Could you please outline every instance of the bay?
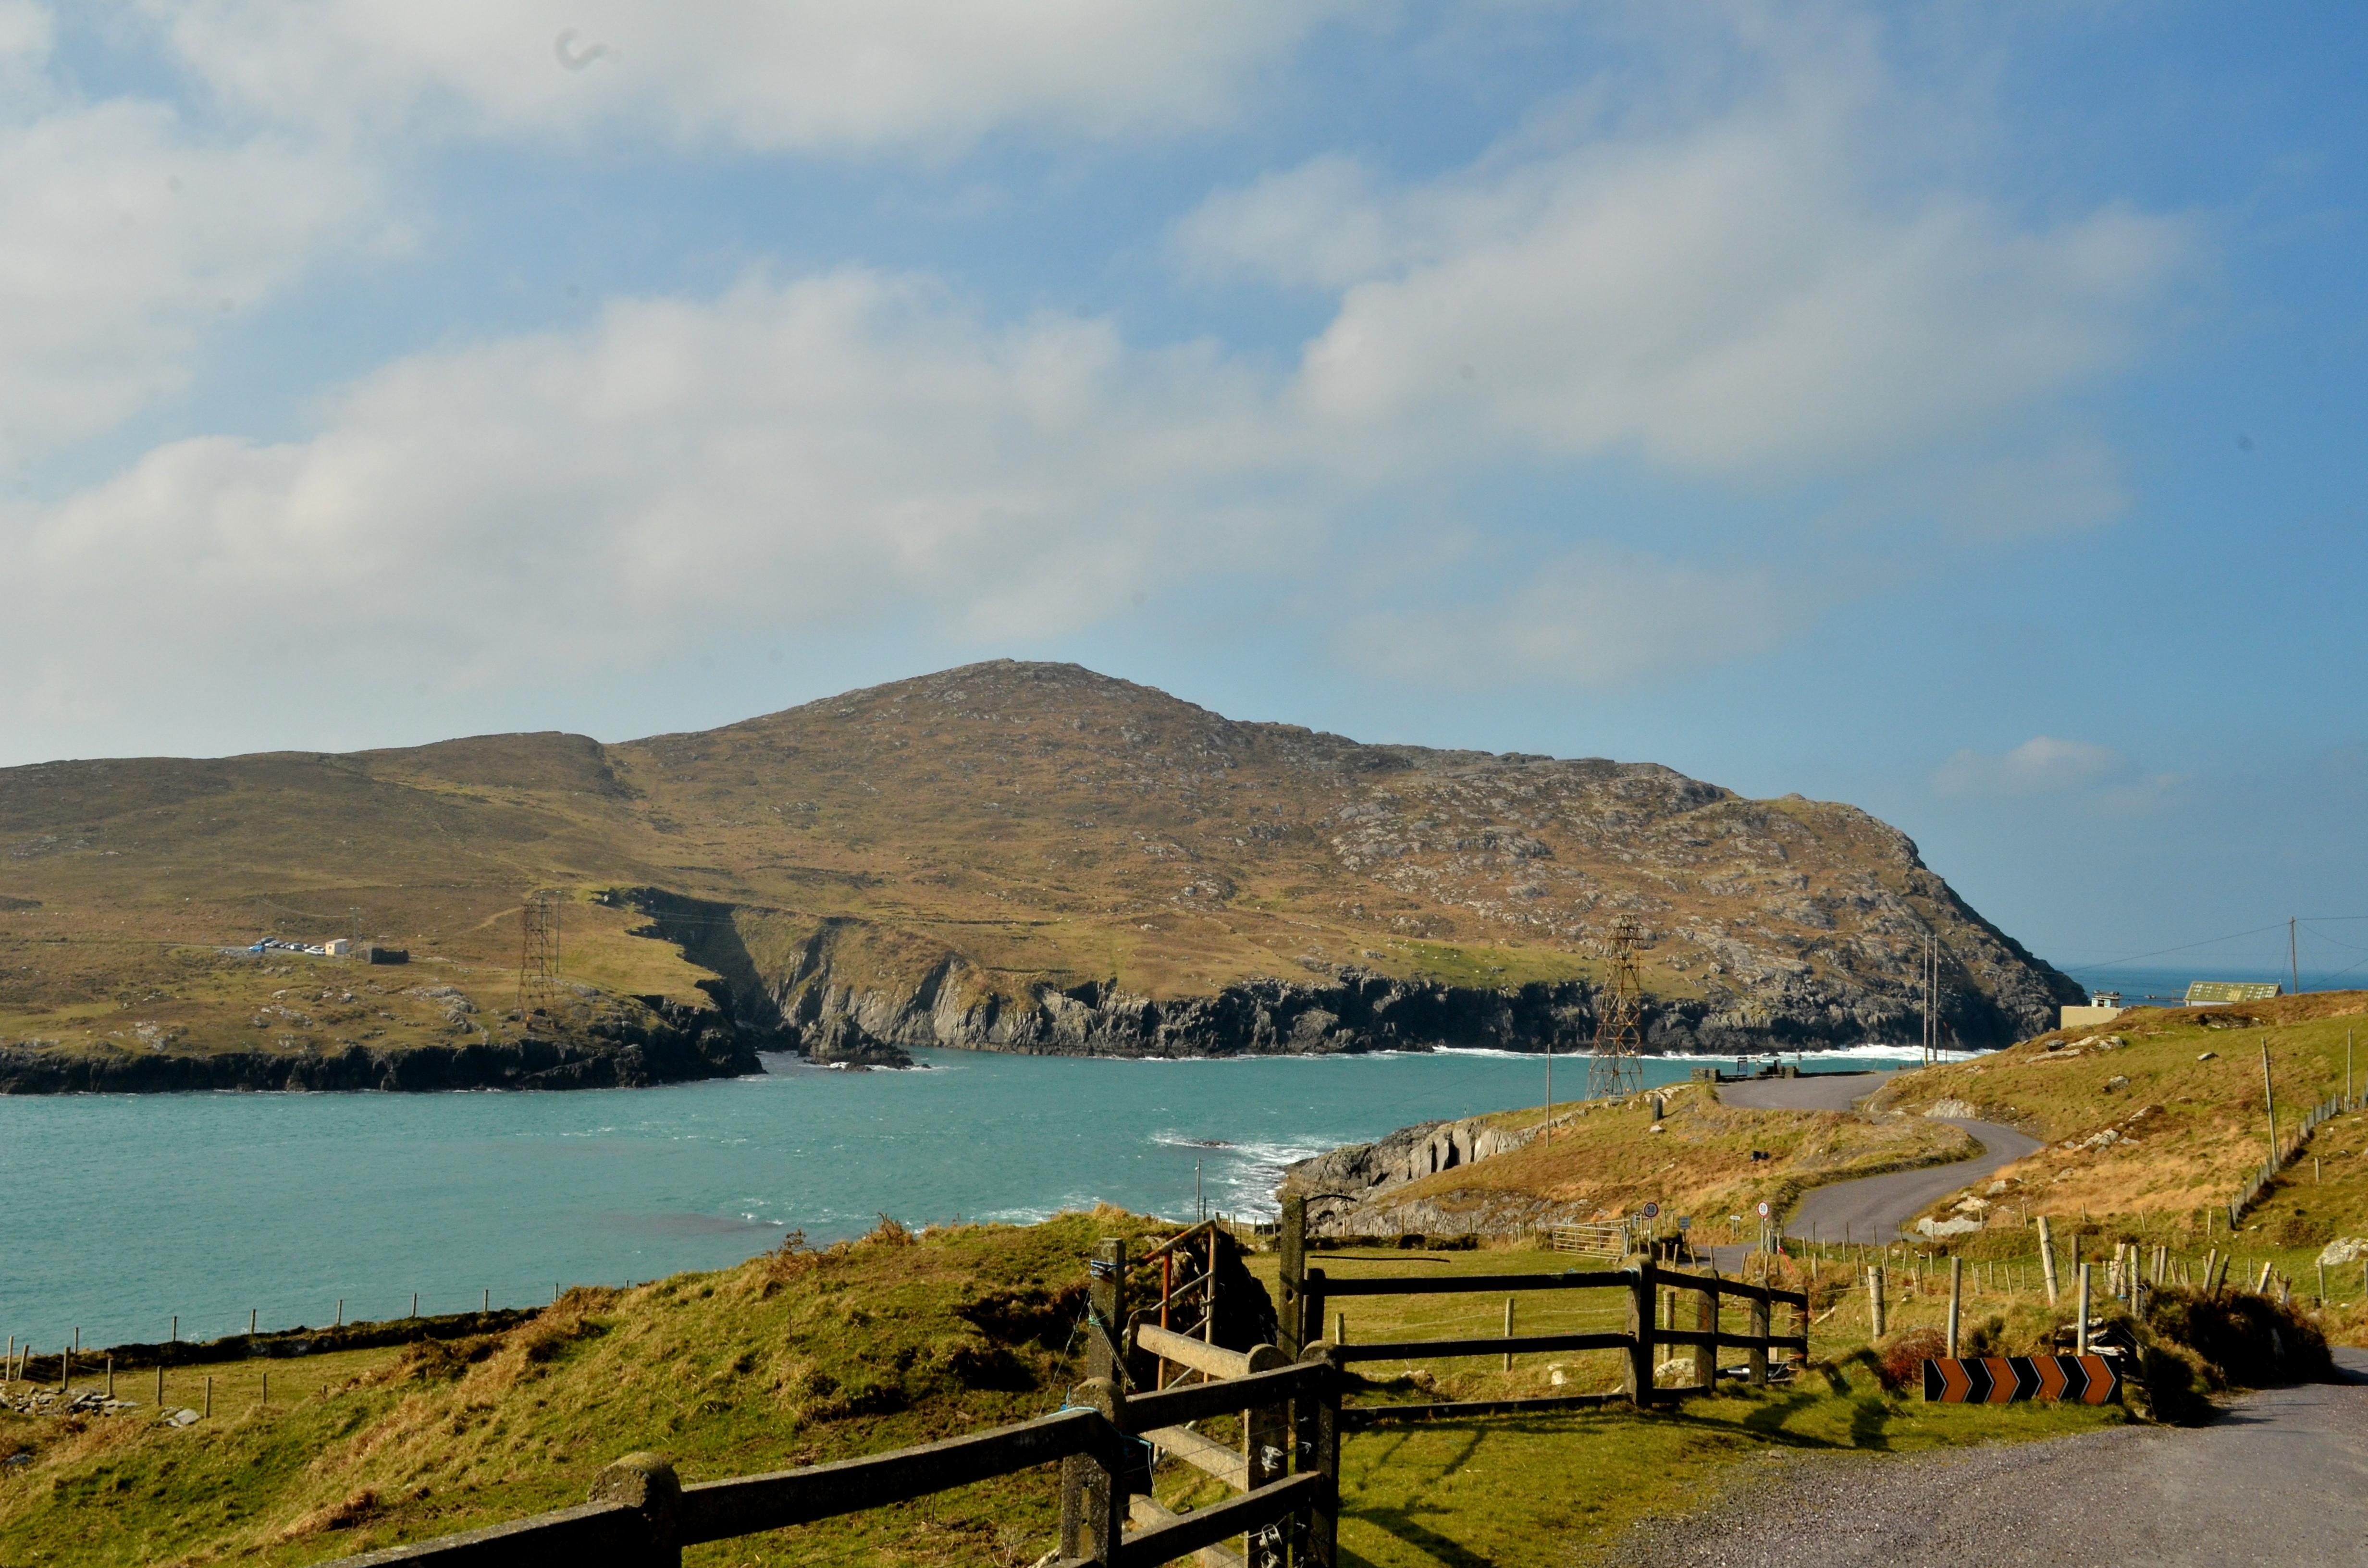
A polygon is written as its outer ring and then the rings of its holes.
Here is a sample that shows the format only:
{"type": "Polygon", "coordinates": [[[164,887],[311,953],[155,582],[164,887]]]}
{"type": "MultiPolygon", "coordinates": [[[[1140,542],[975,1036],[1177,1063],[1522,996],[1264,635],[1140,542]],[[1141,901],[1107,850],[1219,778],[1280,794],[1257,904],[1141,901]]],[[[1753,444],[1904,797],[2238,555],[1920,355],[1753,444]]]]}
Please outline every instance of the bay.
{"type": "MultiPolygon", "coordinates": [[[[425,1313],[547,1302],[561,1284],[624,1282],[739,1262],[800,1228],[816,1244],[865,1232],[884,1213],[915,1226],[966,1220],[1028,1221],[1102,1201],[1176,1218],[1210,1210],[1266,1216],[1284,1163],[1407,1125],[1538,1102],[1544,1084],[1542,1059],[1491,1051],[1215,1061],[1127,1061],[926,1051],[927,1070],[851,1074],[773,1057],[764,1075],[648,1089],[552,1093],[157,1095],[0,1097],[0,1331],[50,1350],[79,1329],[85,1346],[165,1338],[176,1314],[185,1339],[272,1328],[366,1319],[425,1313]]],[[[1808,1059],[1810,1069],[1883,1065],[1901,1053],[1857,1051],[1808,1059]]],[[[1697,1059],[1646,1059],[1648,1083],[1682,1080],[1697,1059]]],[[[1584,1085],[1584,1060],[1560,1059],[1554,1076],[1565,1098],[1584,1085]]]]}

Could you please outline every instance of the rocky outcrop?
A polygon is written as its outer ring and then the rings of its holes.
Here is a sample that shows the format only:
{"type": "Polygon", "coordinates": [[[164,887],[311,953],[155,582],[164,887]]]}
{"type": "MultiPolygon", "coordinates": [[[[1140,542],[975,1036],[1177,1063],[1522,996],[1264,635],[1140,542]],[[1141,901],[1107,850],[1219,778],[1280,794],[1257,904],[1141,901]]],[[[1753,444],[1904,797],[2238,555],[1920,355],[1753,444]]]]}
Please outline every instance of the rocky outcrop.
{"type": "Polygon", "coordinates": [[[165,1092],[196,1090],[422,1091],[489,1088],[545,1089],[632,1087],[762,1072],[752,1038],[723,1013],[650,996],[635,1017],[601,1017],[580,1032],[375,1051],[360,1045],[295,1051],[230,1051],[200,1055],[114,1050],[0,1049],[0,1094],[165,1092]]]}
{"type": "Polygon", "coordinates": [[[854,1017],[839,1013],[802,1032],[799,1039],[807,1060],[814,1064],[860,1071],[880,1068],[900,1069],[913,1067],[913,1060],[904,1050],[870,1033],[854,1017]]]}
{"type": "MultiPolygon", "coordinates": [[[[1372,1143],[1344,1146],[1288,1166],[1276,1196],[1305,1198],[1308,1231],[1312,1234],[1462,1233],[1472,1228],[1472,1215],[1462,1211],[1451,1217],[1433,1205],[1391,1204],[1385,1199],[1394,1188],[1529,1145],[1541,1134],[1540,1126],[1507,1130],[1481,1118],[1425,1123],[1399,1130],[1372,1143]]],[[[1541,1222],[1527,1212],[1538,1205],[1527,1201],[1518,1204],[1526,1216],[1509,1228],[1541,1222]]]]}

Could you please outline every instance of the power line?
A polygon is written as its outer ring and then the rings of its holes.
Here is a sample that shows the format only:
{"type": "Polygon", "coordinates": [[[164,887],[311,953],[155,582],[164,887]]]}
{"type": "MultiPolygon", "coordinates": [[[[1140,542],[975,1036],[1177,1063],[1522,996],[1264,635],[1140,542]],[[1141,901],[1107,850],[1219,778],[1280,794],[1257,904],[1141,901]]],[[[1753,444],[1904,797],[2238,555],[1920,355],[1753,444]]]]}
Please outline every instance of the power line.
{"type": "Polygon", "coordinates": [[[2064,972],[2076,973],[2135,962],[2144,959],[2184,951],[2272,931],[2289,923],[2281,921],[2248,930],[2148,952],[2075,966],[2065,966],[2064,972]]]}

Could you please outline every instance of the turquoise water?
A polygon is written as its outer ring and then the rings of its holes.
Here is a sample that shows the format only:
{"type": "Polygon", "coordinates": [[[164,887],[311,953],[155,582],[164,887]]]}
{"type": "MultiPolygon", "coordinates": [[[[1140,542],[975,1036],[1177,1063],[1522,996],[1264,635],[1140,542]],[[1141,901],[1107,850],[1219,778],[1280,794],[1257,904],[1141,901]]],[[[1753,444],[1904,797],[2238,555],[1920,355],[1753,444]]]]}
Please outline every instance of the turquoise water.
{"type": "MultiPolygon", "coordinates": [[[[800,1227],[817,1242],[861,1233],[883,1211],[915,1226],[960,1219],[1028,1221],[1102,1200],[1172,1217],[1195,1212],[1195,1168],[1212,1210],[1265,1214],[1283,1163],[1412,1123],[1537,1102],[1543,1085],[1541,1059],[1479,1051],[1325,1059],[1132,1062],[923,1051],[929,1071],[846,1074],[770,1058],[767,1075],[655,1089],[553,1093],[162,1095],[0,1097],[0,1331],[50,1348],[79,1328],[85,1346],[164,1338],[176,1313],[188,1339],[244,1331],[252,1308],[265,1328],[328,1324],[342,1298],[347,1320],[426,1312],[546,1302],[560,1283],[620,1282],[739,1261],[800,1227]]],[[[1648,1082],[1681,1080],[1694,1062],[1647,1060],[1648,1082]]],[[[1584,1062],[1566,1059],[1555,1074],[1565,1098],[1584,1084],[1584,1062]]],[[[1829,1067],[1880,1064],[1856,1052],[1829,1067]]]]}

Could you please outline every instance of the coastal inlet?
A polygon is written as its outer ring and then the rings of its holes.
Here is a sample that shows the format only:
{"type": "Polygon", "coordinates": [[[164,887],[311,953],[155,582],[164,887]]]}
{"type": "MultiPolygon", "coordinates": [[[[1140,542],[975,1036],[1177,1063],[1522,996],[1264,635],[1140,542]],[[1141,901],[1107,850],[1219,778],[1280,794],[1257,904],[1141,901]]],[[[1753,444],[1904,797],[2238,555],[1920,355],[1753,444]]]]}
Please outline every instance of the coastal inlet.
{"type": "MultiPolygon", "coordinates": [[[[422,1313],[546,1302],[556,1285],[640,1279],[737,1261],[800,1228],[816,1242],[868,1231],[883,1211],[913,1225],[963,1220],[1028,1221],[1102,1201],[1177,1217],[1193,1210],[1195,1166],[1212,1210],[1265,1213],[1284,1164],[1411,1124],[1538,1102],[1543,1065],[1537,1057],[1479,1052],[1156,1062],[920,1051],[927,1071],[845,1074],[772,1056],[765,1074],[654,1088],[562,1094],[211,1094],[0,1097],[0,1176],[17,1213],[58,1217],[0,1254],[0,1331],[51,1347],[81,1329],[84,1345],[160,1338],[174,1314],[186,1339],[245,1331],[252,1310],[264,1329],[327,1324],[342,1299],[347,1321],[403,1314],[416,1290],[422,1313]]],[[[1692,1062],[1647,1059],[1652,1082],[1683,1080],[1692,1062]]],[[[1574,1061],[1555,1079],[1574,1090],[1584,1077],[1574,1061]]]]}

